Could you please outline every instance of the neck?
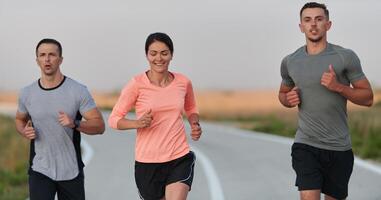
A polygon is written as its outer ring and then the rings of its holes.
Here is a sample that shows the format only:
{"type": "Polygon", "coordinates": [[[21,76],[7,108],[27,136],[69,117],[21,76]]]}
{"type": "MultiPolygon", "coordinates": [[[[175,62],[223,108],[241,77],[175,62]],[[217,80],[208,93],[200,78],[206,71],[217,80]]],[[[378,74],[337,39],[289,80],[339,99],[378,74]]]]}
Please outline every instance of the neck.
{"type": "Polygon", "coordinates": [[[167,86],[172,81],[172,77],[168,71],[161,73],[156,73],[152,70],[149,70],[147,74],[149,79],[151,83],[158,86],[163,87],[167,86]]]}
{"type": "Polygon", "coordinates": [[[308,54],[311,55],[315,55],[320,53],[325,50],[325,49],[327,46],[327,41],[322,39],[322,40],[318,42],[314,42],[307,40],[306,49],[308,54]]]}
{"type": "Polygon", "coordinates": [[[41,76],[40,83],[42,87],[47,88],[53,88],[57,86],[61,83],[64,78],[63,74],[59,72],[53,75],[48,75],[44,74],[41,76]]]}

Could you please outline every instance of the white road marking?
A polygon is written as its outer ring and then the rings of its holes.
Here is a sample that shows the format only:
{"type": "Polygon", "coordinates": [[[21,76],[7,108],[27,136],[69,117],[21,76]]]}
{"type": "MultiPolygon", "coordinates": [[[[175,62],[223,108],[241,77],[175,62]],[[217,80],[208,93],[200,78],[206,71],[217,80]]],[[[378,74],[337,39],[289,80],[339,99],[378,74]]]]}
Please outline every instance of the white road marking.
{"type": "Polygon", "coordinates": [[[211,200],[225,200],[224,196],[220,181],[211,161],[209,159],[204,153],[192,145],[191,150],[194,152],[196,156],[196,160],[199,160],[202,167],[206,175],[208,186],[210,190],[211,200]]]}
{"type": "Polygon", "coordinates": [[[380,167],[369,162],[357,157],[355,157],[355,164],[360,167],[364,168],[368,170],[378,174],[379,175],[381,175],[381,167],[380,167]]]}
{"type": "MultiPolygon", "coordinates": [[[[273,142],[285,145],[292,145],[294,139],[274,135],[270,135],[266,133],[261,133],[257,132],[253,133],[252,131],[243,130],[237,131],[230,127],[224,127],[225,132],[228,132],[229,134],[233,134],[237,136],[248,138],[259,139],[261,140],[273,142]]],[[[355,156],[355,160],[354,164],[369,171],[376,173],[377,175],[381,175],[381,167],[367,161],[355,156]]]]}
{"type": "Polygon", "coordinates": [[[81,146],[83,149],[82,154],[83,152],[82,156],[82,160],[85,165],[85,166],[89,163],[92,158],[94,154],[94,152],[92,148],[87,141],[82,138],[81,142],[81,146]]]}

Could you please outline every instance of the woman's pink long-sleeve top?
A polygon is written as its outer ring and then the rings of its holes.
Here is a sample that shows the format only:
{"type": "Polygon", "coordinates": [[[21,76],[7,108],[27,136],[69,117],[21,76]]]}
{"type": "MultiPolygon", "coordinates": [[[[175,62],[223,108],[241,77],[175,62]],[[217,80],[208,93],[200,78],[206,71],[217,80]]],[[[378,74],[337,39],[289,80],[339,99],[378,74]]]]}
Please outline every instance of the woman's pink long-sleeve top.
{"type": "Polygon", "coordinates": [[[118,100],[109,118],[109,126],[117,130],[117,124],[119,120],[124,118],[131,109],[135,106],[136,118],[138,119],[151,109],[152,111],[153,119],[150,126],[146,128],[138,128],[137,133],[135,151],[135,157],[136,161],[147,163],[160,163],[170,161],[185,155],[190,151],[189,145],[187,141],[185,129],[182,115],[184,111],[188,117],[194,113],[198,113],[191,81],[182,74],[170,72],[174,75],[173,81],[167,86],[163,88],[152,84],[145,73],[140,74],[136,76],[124,87],[118,100]]]}

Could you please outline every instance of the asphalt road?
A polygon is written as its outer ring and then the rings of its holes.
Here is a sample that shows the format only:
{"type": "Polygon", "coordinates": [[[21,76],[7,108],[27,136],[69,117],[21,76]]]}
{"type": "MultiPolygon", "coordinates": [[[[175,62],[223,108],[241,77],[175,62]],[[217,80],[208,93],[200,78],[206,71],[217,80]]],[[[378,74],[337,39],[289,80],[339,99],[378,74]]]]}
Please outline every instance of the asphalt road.
{"type": "MultiPolygon", "coordinates": [[[[291,139],[237,129],[231,127],[208,123],[202,123],[203,135],[200,141],[196,142],[189,140],[192,148],[195,152],[197,157],[193,187],[187,199],[192,200],[251,200],[255,199],[264,200],[279,200],[298,199],[298,192],[294,186],[295,176],[291,166],[290,148],[292,143],[291,139]]],[[[85,169],[87,199],[94,200],[117,199],[139,199],[134,181],[134,153],[135,131],[116,131],[108,128],[103,136],[83,136],[92,149],[90,153],[92,155],[85,169]]],[[[356,160],[354,170],[351,179],[348,199],[375,200],[381,200],[381,168],[360,160],[356,160]]]]}
{"type": "MultiPolygon", "coordinates": [[[[294,185],[295,176],[291,166],[290,148],[292,143],[292,139],[265,134],[252,132],[221,125],[208,123],[202,123],[203,135],[200,141],[196,142],[189,140],[193,151],[195,151],[197,158],[195,170],[195,176],[191,192],[188,197],[189,200],[268,200],[293,200],[298,199],[298,193],[294,185]]],[[[82,147],[84,151],[84,159],[86,163],[85,174],[86,199],[93,200],[102,200],[139,199],[134,181],[134,153],[135,131],[117,131],[107,128],[105,134],[100,136],[91,136],[83,135],[82,147]]],[[[349,187],[349,200],[381,200],[381,167],[360,159],[356,158],[354,168],[349,187]]],[[[14,116],[14,109],[0,108],[0,113],[14,116]]]]}

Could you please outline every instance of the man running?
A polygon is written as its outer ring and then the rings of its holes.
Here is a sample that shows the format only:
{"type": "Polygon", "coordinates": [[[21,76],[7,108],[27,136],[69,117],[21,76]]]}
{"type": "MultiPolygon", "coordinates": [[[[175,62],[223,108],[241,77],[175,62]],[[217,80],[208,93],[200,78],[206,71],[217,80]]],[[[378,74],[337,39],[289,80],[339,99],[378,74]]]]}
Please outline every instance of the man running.
{"type": "Polygon", "coordinates": [[[43,39],[37,44],[36,51],[36,59],[41,71],[41,78],[21,90],[19,97],[19,103],[15,121],[17,130],[21,135],[31,141],[30,152],[29,183],[30,200],[53,200],[57,192],[58,200],[85,200],[83,165],[80,145],[81,137],[80,132],[91,135],[104,133],[105,128],[103,118],[89,92],[85,86],[62,74],[60,70],[60,66],[63,60],[61,43],[53,39],[43,39]]]}
{"type": "Polygon", "coordinates": [[[327,42],[327,32],[331,26],[328,10],[324,4],[312,2],[305,4],[300,11],[300,31],[305,34],[306,44],[282,60],[281,67],[282,81],[279,92],[279,100],[284,106],[289,108],[298,106],[299,112],[298,127],[292,149],[292,165],[296,173],[296,185],[300,192],[300,200],[320,200],[320,193],[325,193],[325,200],[344,199],[348,196],[348,183],[352,172],[354,159],[351,144],[347,121],[347,100],[359,105],[371,106],[373,102],[373,93],[370,85],[362,70],[359,58],[353,51],[327,42]]]}

